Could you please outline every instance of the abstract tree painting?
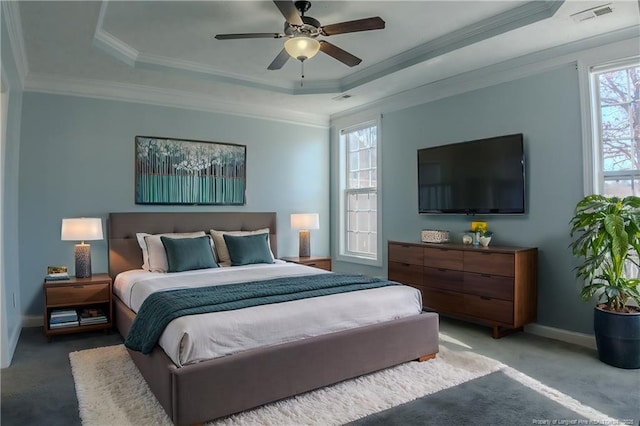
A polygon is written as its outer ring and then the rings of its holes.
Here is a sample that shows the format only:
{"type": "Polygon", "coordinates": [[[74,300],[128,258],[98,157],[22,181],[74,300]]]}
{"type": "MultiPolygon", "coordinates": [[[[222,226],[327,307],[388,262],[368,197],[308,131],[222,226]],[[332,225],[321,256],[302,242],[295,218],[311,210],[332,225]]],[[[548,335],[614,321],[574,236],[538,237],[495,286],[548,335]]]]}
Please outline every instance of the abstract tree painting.
{"type": "Polygon", "coordinates": [[[179,204],[202,205],[245,205],[246,171],[246,146],[242,145],[189,140],[183,140],[142,136],[135,136],[135,204],[179,204]]]}

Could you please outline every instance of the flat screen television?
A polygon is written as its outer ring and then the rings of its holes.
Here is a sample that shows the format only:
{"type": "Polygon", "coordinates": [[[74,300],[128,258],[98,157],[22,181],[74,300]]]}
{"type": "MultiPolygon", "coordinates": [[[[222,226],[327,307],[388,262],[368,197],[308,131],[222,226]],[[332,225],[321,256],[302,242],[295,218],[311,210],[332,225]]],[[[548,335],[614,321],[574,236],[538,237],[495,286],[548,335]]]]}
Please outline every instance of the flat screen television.
{"type": "Polygon", "coordinates": [[[522,134],[514,134],[421,149],[417,151],[418,162],[418,193],[419,213],[454,214],[525,214],[525,167],[522,134]]]}

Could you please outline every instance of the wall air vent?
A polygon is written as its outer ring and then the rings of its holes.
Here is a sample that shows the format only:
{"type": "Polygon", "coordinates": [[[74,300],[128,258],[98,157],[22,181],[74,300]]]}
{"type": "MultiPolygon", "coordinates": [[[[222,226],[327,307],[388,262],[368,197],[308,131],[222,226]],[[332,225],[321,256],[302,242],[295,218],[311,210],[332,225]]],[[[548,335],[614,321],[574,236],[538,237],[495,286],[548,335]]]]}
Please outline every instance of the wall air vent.
{"type": "Polygon", "coordinates": [[[571,18],[576,22],[582,22],[587,20],[596,18],[613,12],[613,8],[611,7],[611,3],[601,5],[593,8],[587,9],[577,13],[571,15],[571,18]]]}

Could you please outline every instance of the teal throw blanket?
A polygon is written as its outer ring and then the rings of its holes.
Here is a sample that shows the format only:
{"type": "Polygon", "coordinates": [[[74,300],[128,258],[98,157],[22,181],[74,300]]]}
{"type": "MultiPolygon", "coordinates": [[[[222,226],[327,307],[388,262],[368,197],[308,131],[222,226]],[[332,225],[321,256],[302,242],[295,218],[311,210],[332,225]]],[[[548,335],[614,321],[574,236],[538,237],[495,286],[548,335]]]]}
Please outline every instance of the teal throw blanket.
{"type": "Polygon", "coordinates": [[[261,305],[284,302],[319,296],[397,285],[398,283],[360,275],[340,274],[333,273],[288,277],[243,283],[156,292],[145,299],[129,331],[125,344],[127,348],[147,354],[151,352],[169,322],[182,316],[232,310],[261,305]]]}

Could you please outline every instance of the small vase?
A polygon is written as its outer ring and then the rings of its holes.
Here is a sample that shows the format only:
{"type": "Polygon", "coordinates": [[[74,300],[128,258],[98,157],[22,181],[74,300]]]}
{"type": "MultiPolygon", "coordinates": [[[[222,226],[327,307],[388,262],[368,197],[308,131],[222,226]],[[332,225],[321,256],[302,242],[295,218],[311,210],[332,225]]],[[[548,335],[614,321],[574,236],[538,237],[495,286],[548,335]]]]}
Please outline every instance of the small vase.
{"type": "Polygon", "coordinates": [[[490,236],[481,236],[479,239],[480,244],[484,247],[486,247],[488,246],[490,242],[492,237],[490,236]]]}

